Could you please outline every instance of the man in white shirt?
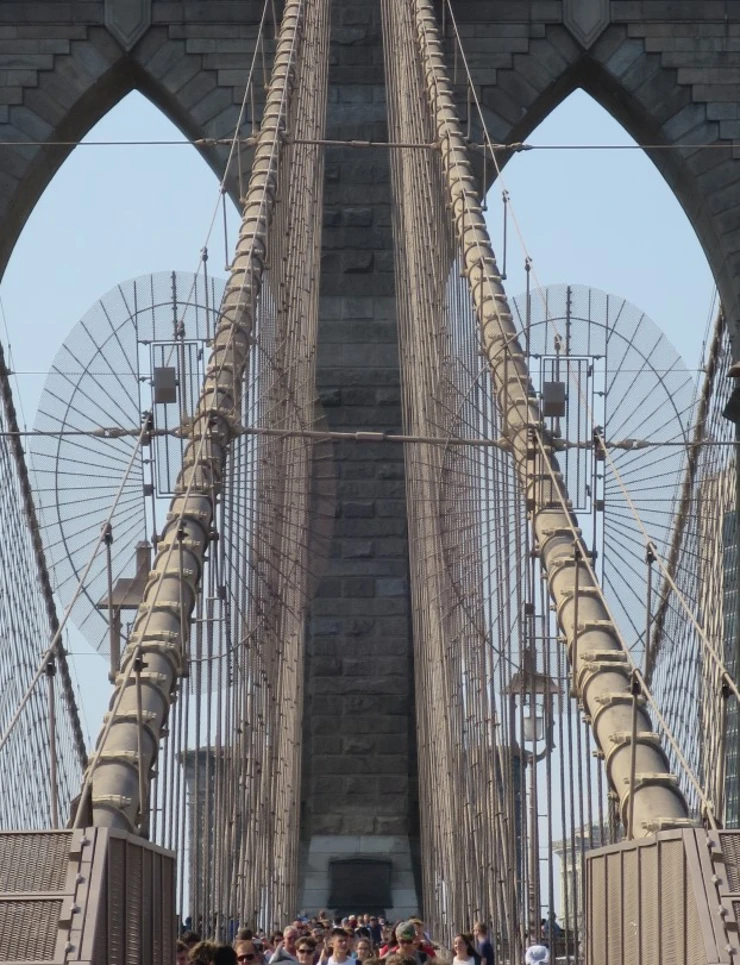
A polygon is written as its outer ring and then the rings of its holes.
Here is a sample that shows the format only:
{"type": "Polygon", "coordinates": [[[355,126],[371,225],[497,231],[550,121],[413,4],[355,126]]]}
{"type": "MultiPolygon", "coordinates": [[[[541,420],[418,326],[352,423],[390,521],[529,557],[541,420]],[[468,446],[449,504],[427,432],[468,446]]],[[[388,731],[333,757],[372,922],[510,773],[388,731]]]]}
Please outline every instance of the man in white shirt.
{"type": "Polygon", "coordinates": [[[297,965],[296,941],[298,937],[298,929],[291,925],[285,928],[283,935],[283,941],[279,943],[270,959],[270,965],[278,965],[278,963],[294,963],[297,965]]]}
{"type": "Polygon", "coordinates": [[[343,965],[351,960],[351,937],[349,932],[341,927],[337,926],[332,929],[330,940],[332,951],[331,957],[325,959],[326,965],[343,965]]]}

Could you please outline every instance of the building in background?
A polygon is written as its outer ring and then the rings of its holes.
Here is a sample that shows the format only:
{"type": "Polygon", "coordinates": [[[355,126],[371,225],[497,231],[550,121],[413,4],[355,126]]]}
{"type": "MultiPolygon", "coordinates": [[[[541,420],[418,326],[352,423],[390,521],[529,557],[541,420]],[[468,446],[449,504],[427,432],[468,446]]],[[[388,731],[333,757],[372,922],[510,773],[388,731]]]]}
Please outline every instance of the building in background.
{"type": "Polygon", "coordinates": [[[586,826],[576,829],[574,836],[553,842],[553,852],[560,860],[560,874],[559,891],[560,899],[558,915],[560,926],[567,931],[583,934],[584,924],[584,900],[583,883],[585,868],[584,856],[589,850],[610,844],[609,829],[606,824],[600,828],[598,824],[586,826]]]}

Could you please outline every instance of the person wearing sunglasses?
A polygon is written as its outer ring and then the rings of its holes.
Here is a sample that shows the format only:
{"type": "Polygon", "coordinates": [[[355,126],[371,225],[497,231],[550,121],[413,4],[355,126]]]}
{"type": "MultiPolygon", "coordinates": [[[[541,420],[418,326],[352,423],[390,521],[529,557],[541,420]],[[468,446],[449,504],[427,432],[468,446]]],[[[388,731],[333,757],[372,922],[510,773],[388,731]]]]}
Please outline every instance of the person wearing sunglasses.
{"type": "Polygon", "coordinates": [[[314,940],[310,938],[304,937],[299,939],[296,945],[296,951],[299,965],[314,965],[316,954],[316,944],[314,940]]]}
{"type": "Polygon", "coordinates": [[[238,965],[262,965],[264,957],[260,954],[251,940],[238,940],[235,944],[235,948],[238,965]]]}
{"type": "Polygon", "coordinates": [[[375,946],[380,945],[383,937],[382,932],[382,928],[376,916],[369,916],[368,925],[371,940],[375,946]]]}
{"type": "Polygon", "coordinates": [[[427,961],[428,955],[419,949],[419,941],[416,927],[413,921],[408,920],[400,923],[395,930],[395,945],[387,950],[386,954],[389,955],[397,954],[414,960],[419,965],[423,965],[427,961]]]}

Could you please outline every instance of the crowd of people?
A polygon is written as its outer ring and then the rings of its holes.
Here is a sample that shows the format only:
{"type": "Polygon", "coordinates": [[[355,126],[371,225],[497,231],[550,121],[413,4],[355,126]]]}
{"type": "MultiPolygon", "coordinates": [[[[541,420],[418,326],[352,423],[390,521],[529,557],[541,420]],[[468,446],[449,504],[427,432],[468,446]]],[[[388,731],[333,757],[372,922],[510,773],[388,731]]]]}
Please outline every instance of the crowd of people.
{"type": "MultiPolygon", "coordinates": [[[[185,931],[177,943],[176,965],[315,965],[495,965],[494,949],[485,923],[477,922],[471,932],[456,934],[449,951],[431,939],[418,917],[391,924],[382,917],[368,914],[331,919],[322,911],[312,918],[299,918],[283,930],[267,934],[243,928],[238,931],[232,944],[202,940],[200,935],[191,930],[185,931]]],[[[544,935],[529,944],[525,957],[525,965],[547,965],[550,961],[548,936],[544,935]]]]}

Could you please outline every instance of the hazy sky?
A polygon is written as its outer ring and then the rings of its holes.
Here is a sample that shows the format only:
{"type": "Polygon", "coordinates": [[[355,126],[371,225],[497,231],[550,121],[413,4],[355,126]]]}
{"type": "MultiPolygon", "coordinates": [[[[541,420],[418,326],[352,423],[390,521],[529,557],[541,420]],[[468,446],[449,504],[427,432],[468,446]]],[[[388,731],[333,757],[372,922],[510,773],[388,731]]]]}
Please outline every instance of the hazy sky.
{"type": "MultiPolygon", "coordinates": [[[[32,425],[44,377],[61,342],[86,311],[117,282],[152,272],[175,269],[195,271],[218,197],[217,178],[191,147],[86,147],[75,149],[41,199],[18,242],[0,288],[7,331],[0,329],[0,337],[10,344],[22,411],[28,426],[32,425]]],[[[624,297],[642,309],[665,332],[692,370],[697,368],[715,286],[698,241],[681,208],[648,158],[639,151],[577,151],[534,151],[516,156],[505,170],[504,179],[540,282],[586,284],[624,297]]],[[[582,92],[576,92],[529,137],[532,144],[623,144],[631,141],[617,123],[582,92]]],[[[88,140],[162,140],[181,136],[168,120],[141,95],[131,93],[90,132],[88,140]]],[[[67,642],[82,692],[88,734],[95,740],[110,691],[106,663],[74,633],[67,642]]],[[[523,253],[510,227],[507,289],[512,296],[524,289],[523,253]]],[[[501,225],[500,184],[491,191],[490,217],[494,246],[500,249],[501,225]]],[[[212,274],[224,265],[223,231],[219,220],[209,245],[212,274]]],[[[236,237],[237,215],[230,205],[230,243],[236,237]]]]}

